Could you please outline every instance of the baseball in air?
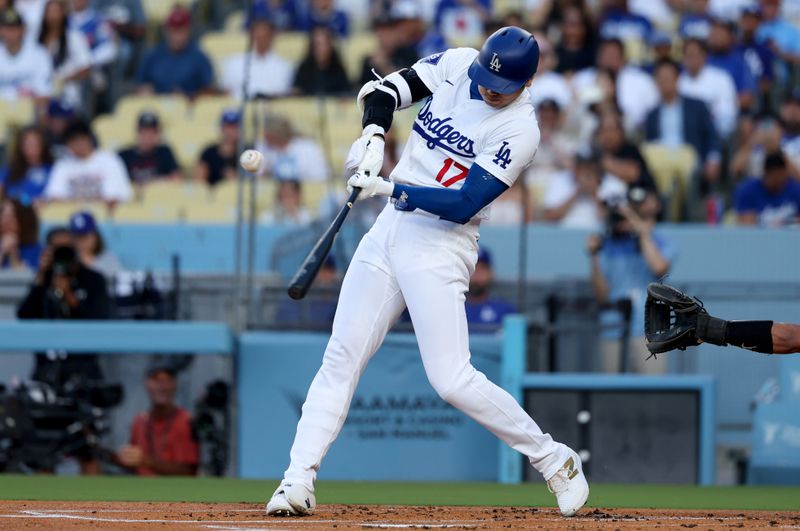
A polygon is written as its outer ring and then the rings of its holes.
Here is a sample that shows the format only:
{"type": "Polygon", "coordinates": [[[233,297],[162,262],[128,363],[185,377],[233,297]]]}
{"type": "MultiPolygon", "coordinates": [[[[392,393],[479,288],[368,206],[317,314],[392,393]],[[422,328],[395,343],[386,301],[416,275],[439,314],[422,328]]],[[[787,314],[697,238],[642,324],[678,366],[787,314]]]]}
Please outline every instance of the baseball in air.
{"type": "Polygon", "coordinates": [[[258,171],[261,165],[263,159],[263,155],[257,150],[250,149],[245,151],[241,155],[239,161],[242,168],[250,172],[254,172],[258,171]]]}

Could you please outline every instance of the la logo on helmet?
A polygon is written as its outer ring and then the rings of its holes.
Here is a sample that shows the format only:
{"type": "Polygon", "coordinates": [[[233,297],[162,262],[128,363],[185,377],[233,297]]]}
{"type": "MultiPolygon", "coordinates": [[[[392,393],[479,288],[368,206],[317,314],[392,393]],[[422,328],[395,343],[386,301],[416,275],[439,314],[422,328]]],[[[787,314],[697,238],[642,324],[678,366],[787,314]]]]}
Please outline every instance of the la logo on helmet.
{"type": "Polygon", "coordinates": [[[497,53],[493,53],[493,56],[490,62],[490,69],[495,70],[493,71],[499,72],[501,68],[501,64],[498,57],[497,53]]]}

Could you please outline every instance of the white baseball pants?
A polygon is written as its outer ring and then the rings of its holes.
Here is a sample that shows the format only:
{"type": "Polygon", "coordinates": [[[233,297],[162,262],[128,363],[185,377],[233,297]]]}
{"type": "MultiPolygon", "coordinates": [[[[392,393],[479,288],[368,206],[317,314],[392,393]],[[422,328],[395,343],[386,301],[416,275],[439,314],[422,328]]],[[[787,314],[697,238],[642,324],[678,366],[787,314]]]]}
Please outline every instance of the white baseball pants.
{"type": "Polygon", "coordinates": [[[471,364],[464,302],[469,280],[476,264],[478,224],[458,225],[420,211],[408,212],[397,211],[389,203],[360,243],[344,278],[329,342],[321,366],[309,389],[290,454],[291,463],[285,474],[286,480],[303,484],[311,489],[322,460],[344,424],[357,383],[364,368],[404,309],[408,306],[427,378],[440,397],[478,422],[510,446],[528,457],[533,467],[548,480],[568,458],[567,447],[543,432],[511,395],[490,381],[471,364]]]}

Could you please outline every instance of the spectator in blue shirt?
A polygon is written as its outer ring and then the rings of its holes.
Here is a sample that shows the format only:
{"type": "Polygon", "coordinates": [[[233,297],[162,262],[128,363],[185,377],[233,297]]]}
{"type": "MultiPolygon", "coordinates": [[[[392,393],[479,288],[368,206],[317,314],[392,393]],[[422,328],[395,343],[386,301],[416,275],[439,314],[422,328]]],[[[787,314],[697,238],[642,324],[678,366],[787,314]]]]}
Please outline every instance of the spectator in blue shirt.
{"type": "Polygon", "coordinates": [[[305,31],[309,31],[313,28],[320,26],[329,27],[336,37],[343,39],[349,37],[349,18],[346,12],[336,9],[333,0],[311,0],[308,10],[298,29],[305,31]]]}
{"type": "Polygon", "coordinates": [[[800,182],[790,176],[784,154],[780,150],[767,155],[764,164],[764,174],[761,179],[753,178],[741,183],[737,188],[735,194],[735,206],[739,222],[743,224],[752,225],[758,224],[768,227],[776,227],[800,222],[800,182]]]}
{"type": "Polygon", "coordinates": [[[780,16],[781,0],[761,0],[762,20],[756,34],[757,40],[769,46],[777,56],[781,60],[788,65],[795,65],[800,63],[800,30],[780,16]]]}
{"type": "Polygon", "coordinates": [[[689,9],[681,18],[678,29],[679,35],[684,39],[696,39],[705,40],[709,37],[711,24],[711,18],[708,12],[708,0],[689,0],[689,9]]]}
{"type": "Polygon", "coordinates": [[[0,205],[0,269],[28,269],[32,271],[37,271],[41,248],[38,242],[38,233],[39,227],[38,218],[34,209],[31,205],[24,205],[17,199],[4,199],[0,205]]]}
{"type": "Polygon", "coordinates": [[[758,88],[758,98],[756,102],[756,111],[767,108],[767,98],[774,79],[774,66],[775,56],[772,50],[766,45],[758,41],[756,37],[761,18],[761,9],[756,5],[744,9],[739,20],[739,41],[736,48],[742,55],[753,76],[757,80],[758,88]]]}
{"type": "Polygon", "coordinates": [[[176,6],[165,21],[165,41],[149,52],[143,61],[137,77],[140,93],[183,94],[192,97],[213,91],[214,79],[213,69],[209,59],[196,43],[191,40],[191,14],[186,7],[176,6]]]}
{"type": "Polygon", "coordinates": [[[715,18],[712,24],[708,42],[709,53],[707,59],[707,64],[723,69],[730,74],[736,87],[740,110],[748,110],[752,106],[754,97],[757,92],[757,82],[745,60],[742,52],[735,48],[736,41],[735,26],[733,22],[726,21],[715,18]]]}
{"type": "Polygon", "coordinates": [[[9,166],[0,169],[0,197],[15,199],[26,205],[30,205],[41,198],[48,183],[53,164],[53,158],[47,138],[42,130],[34,126],[23,128],[17,135],[14,145],[14,149],[9,166]]]}
{"type": "Polygon", "coordinates": [[[624,42],[633,40],[645,44],[649,41],[651,33],[653,29],[651,22],[646,18],[640,15],[630,12],[628,5],[628,0],[606,0],[605,4],[606,8],[603,12],[599,27],[600,36],[604,39],[618,39],[624,42]]]}
{"type": "MultiPolygon", "coordinates": [[[[630,300],[632,307],[630,328],[629,361],[635,372],[660,373],[665,370],[665,357],[644,361],[649,357],[644,338],[644,307],[647,283],[656,281],[668,273],[677,255],[675,246],[666,238],[654,230],[660,206],[657,196],[640,188],[632,188],[624,198],[609,198],[609,224],[605,237],[594,234],[589,237],[587,244],[591,265],[591,281],[596,300],[602,306],[610,306],[623,299],[630,300]]],[[[601,342],[602,365],[604,372],[615,372],[619,366],[621,353],[622,321],[619,312],[607,312],[601,313],[601,322],[607,329],[601,342]]]]}
{"type": "Polygon", "coordinates": [[[516,308],[508,302],[499,298],[491,296],[491,290],[494,279],[494,275],[492,267],[492,256],[486,248],[480,248],[475,270],[471,277],[465,303],[467,321],[471,332],[493,332],[499,329],[505,316],[516,312],[516,308]]]}

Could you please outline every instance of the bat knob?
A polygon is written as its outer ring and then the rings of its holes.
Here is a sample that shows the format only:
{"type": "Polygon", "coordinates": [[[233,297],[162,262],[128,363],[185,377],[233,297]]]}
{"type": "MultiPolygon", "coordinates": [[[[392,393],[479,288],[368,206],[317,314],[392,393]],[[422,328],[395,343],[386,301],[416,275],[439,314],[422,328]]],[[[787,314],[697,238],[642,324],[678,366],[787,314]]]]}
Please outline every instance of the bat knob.
{"type": "Polygon", "coordinates": [[[303,287],[294,285],[293,285],[288,288],[288,293],[289,297],[295,300],[299,300],[305,297],[306,291],[303,287]]]}

